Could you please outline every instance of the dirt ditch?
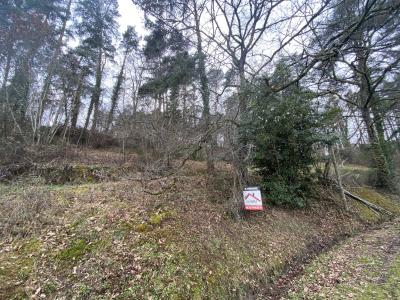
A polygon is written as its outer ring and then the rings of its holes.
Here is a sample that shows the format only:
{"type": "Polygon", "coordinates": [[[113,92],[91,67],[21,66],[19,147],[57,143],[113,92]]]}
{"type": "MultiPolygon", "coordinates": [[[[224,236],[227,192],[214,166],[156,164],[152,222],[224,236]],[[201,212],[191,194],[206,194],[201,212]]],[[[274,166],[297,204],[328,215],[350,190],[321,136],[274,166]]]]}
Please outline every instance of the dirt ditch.
{"type": "MultiPolygon", "coordinates": [[[[252,294],[247,295],[246,299],[250,300],[257,299],[269,299],[273,300],[278,299],[285,299],[294,282],[302,276],[306,267],[315,259],[320,255],[324,253],[327,253],[347,240],[364,236],[370,234],[374,234],[380,230],[384,229],[391,224],[390,221],[376,226],[368,226],[360,230],[353,236],[346,234],[340,235],[330,239],[315,239],[309,243],[305,252],[295,257],[289,262],[286,265],[283,269],[280,275],[271,279],[270,283],[264,286],[260,287],[260,289],[252,292],[252,294]]],[[[395,247],[397,250],[400,240],[395,240],[386,251],[388,255],[393,254],[395,247]]]]}
{"type": "Polygon", "coordinates": [[[277,276],[272,275],[268,284],[259,288],[246,296],[246,300],[265,299],[280,299],[285,296],[290,287],[293,280],[301,275],[306,265],[309,263],[319,255],[330,250],[335,246],[349,237],[349,234],[343,234],[330,238],[323,239],[319,238],[315,238],[306,246],[307,250],[304,252],[292,258],[283,268],[282,272],[277,276]]]}

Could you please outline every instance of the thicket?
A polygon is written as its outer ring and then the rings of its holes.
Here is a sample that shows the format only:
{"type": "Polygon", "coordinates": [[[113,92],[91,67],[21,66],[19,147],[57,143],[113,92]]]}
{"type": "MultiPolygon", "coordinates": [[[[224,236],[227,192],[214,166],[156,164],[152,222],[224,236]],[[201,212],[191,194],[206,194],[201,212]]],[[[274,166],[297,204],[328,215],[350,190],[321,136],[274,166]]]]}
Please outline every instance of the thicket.
{"type": "MultiPolygon", "coordinates": [[[[315,170],[319,158],[317,149],[327,148],[335,140],[335,136],[327,132],[327,127],[332,121],[338,111],[334,109],[328,108],[323,111],[318,110],[316,103],[317,95],[310,91],[296,84],[279,93],[272,93],[262,79],[258,84],[252,87],[251,98],[251,106],[247,120],[246,129],[242,133],[242,137],[247,139],[253,146],[252,163],[262,178],[262,187],[266,191],[269,200],[278,205],[294,207],[302,207],[306,205],[307,196],[317,179],[315,170]]],[[[271,78],[272,84],[278,84],[282,81],[289,81],[291,77],[290,70],[282,61],[271,78]]]]}

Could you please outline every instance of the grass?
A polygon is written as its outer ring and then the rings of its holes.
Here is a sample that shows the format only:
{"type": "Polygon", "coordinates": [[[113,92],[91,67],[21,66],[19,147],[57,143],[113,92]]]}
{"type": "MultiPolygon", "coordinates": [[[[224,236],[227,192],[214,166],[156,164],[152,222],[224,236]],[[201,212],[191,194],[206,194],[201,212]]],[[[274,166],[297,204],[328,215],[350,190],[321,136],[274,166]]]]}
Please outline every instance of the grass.
{"type": "Polygon", "coordinates": [[[25,293],[23,287],[23,283],[29,279],[34,272],[35,266],[39,258],[39,255],[42,251],[42,242],[34,237],[33,239],[27,239],[16,242],[9,246],[11,248],[3,248],[0,257],[0,280],[1,284],[0,293],[0,298],[5,299],[11,299],[13,298],[18,299],[23,297],[25,293]]]}
{"type": "MultiPolygon", "coordinates": [[[[229,168],[225,167],[214,181],[225,184],[209,184],[204,174],[205,164],[193,162],[176,177],[177,191],[170,189],[156,196],[145,193],[141,184],[136,181],[125,181],[90,183],[79,185],[43,185],[32,187],[22,184],[11,186],[0,185],[0,192],[4,192],[3,202],[29,204],[29,195],[33,194],[46,200],[44,209],[35,211],[32,215],[48,216],[50,218],[28,218],[29,222],[22,218],[12,224],[17,230],[6,232],[0,239],[0,244],[10,250],[0,253],[0,262],[7,262],[6,272],[0,273],[0,298],[11,298],[21,294],[31,297],[39,287],[48,298],[109,298],[113,297],[139,299],[236,299],[245,296],[268,282],[272,275],[278,275],[290,259],[306,252],[310,241],[318,237],[323,240],[332,239],[348,231],[352,223],[356,228],[360,224],[341,213],[331,202],[317,202],[308,210],[291,211],[269,207],[262,213],[246,215],[242,220],[235,221],[226,213],[228,188],[230,183],[229,168]],[[29,228],[28,224],[34,224],[34,230],[29,230],[23,235],[18,233],[21,228],[29,228]],[[29,266],[20,277],[15,271],[23,265],[29,266]],[[32,243],[25,251],[20,245],[32,243]],[[16,287],[13,283],[20,282],[16,287]]],[[[9,223],[8,213],[2,205],[0,215],[1,224],[9,223]]],[[[150,182],[157,188],[166,184],[161,180],[150,182]]]]}
{"type": "Polygon", "coordinates": [[[74,261],[91,252],[92,252],[96,245],[97,244],[89,243],[83,239],[78,239],[74,241],[68,247],[62,250],[58,253],[56,254],[55,258],[62,261],[68,261],[66,262],[74,261]]]}
{"type": "Polygon", "coordinates": [[[342,175],[342,179],[343,183],[352,186],[370,186],[375,184],[376,180],[376,170],[372,168],[365,166],[349,164],[346,164],[340,167],[340,172],[342,175]]]}
{"type": "Polygon", "coordinates": [[[304,274],[294,282],[289,294],[289,299],[375,299],[380,300],[400,298],[400,242],[399,238],[400,228],[398,221],[393,221],[395,222],[378,230],[363,234],[359,237],[355,237],[336,247],[331,251],[318,257],[304,270],[304,274]]]}
{"type": "MultiPolygon", "coordinates": [[[[371,188],[365,187],[356,187],[349,189],[351,192],[366,200],[383,208],[394,214],[396,216],[400,216],[400,203],[396,200],[388,197],[376,191],[371,188]]],[[[384,220],[383,216],[379,214],[362,204],[354,200],[350,200],[350,204],[352,209],[359,215],[362,220],[368,223],[375,223],[380,222],[384,220]]]]}
{"type": "MultiPolygon", "coordinates": [[[[378,300],[395,299],[400,299],[400,253],[395,260],[391,263],[389,268],[388,273],[385,277],[383,282],[367,282],[359,288],[347,286],[341,290],[345,291],[350,291],[354,296],[355,294],[355,299],[374,299],[378,300]]],[[[370,277],[373,276],[379,277],[382,266],[381,264],[373,263],[374,270],[369,274],[370,277]]]]}
{"type": "Polygon", "coordinates": [[[363,198],[389,211],[396,215],[400,215],[400,205],[399,201],[387,197],[371,188],[365,187],[361,187],[357,188],[352,188],[351,191],[363,198]]]}

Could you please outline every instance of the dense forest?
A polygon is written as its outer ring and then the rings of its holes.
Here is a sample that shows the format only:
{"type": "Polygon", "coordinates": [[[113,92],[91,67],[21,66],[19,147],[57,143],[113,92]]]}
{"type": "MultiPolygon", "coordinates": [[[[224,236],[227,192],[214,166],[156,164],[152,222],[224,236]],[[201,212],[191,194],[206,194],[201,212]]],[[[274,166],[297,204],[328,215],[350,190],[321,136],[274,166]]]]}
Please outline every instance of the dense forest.
{"type": "MultiPolygon", "coordinates": [[[[142,192],[150,197],[183,191],[187,183],[178,184],[197,163],[204,165],[205,185],[216,193],[224,213],[230,216],[238,235],[242,234],[241,220],[249,217],[243,209],[243,190],[250,186],[260,186],[267,205],[290,211],[304,208],[301,213],[313,213],[312,207],[325,195],[335,195],[341,212],[353,220],[354,209],[349,201],[357,201],[377,214],[393,216],[397,210],[356,193],[350,187],[368,187],[391,197],[400,194],[400,2],[395,0],[133,0],[128,2],[139,13],[128,20],[131,25],[124,28],[120,24],[120,0],[2,0],[0,6],[0,183],[0,209],[0,231],[6,238],[12,229],[21,226],[32,227],[41,211],[53,206],[39,202],[9,209],[13,187],[23,174],[45,179],[45,184],[73,184],[76,176],[86,183],[131,180],[132,190],[140,181],[142,192]],[[97,159],[109,150],[116,156],[111,165],[97,159]],[[88,162],[86,166],[74,165],[78,156],[88,162]],[[23,220],[9,221],[23,210],[23,220]],[[59,159],[62,166],[53,167],[59,159]]],[[[153,233],[163,221],[174,214],[163,210],[149,217],[137,231],[153,233]]],[[[132,293],[134,299],[147,298],[150,294],[170,299],[169,291],[159,292],[154,286],[148,288],[149,294],[132,293]]],[[[193,284],[181,283],[189,291],[173,290],[184,299],[194,298],[193,284]]],[[[242,294],[230,294],[235,288],[219,282],[230,291],[223,299],[241,298],[242,294]]],[[[39,199],[44,192],[32,191],[22,197],[39,199]]],[[[340,228],[340,216],[325,221],[336,228],[340,228]]],[[[213,299],[217,295],[198,287],[200,295],[213,299]]],[[[82,257],[94,252],[91,241],[84,249],[82,257]]],[[[201,183],[188,189],[201,192],[204,187],[201,183]]],[[[35,295],[48,294],[43,287],[35,295]]],[[[180,206],[165,202],[174,209],[180,206]]],[[[66,282],[61,291],[68,291],[66,282]]],[[[97,296],[105,294],[96,289],[97,296]]],[[[164,239],[157,237],[160,246],[164,239]]]]}
{"type": "Polygon", "coordinates": [[[354,152],[363,152],[377,172],[375,185],[394,188],[395,161],[399,148],[399,68],[400,58],[399,3],[391,1],[134,1],[145,13],[146,34],[142,37],[130,25],[120,36],[117,19],[119,14],[117,1],[72,1],[5,1],[1,11],[1,136],[3,143],[20,142],[26,144],[64,143],[99,146],[116,143],[153,153],[167,164],[171,159],[200,156],[206,158],[209,174],[214,173],[214,160],[223,159],[233,162],[237,173],[237,185],[242,186],[248,181],[247,167],[252,164],[259,168],[266,181],[272,181],[279,189],[297,188],[309,174],[311,165],[322,159],[317,157],[329,148],[344,150],[351,160],[354,152]]]}

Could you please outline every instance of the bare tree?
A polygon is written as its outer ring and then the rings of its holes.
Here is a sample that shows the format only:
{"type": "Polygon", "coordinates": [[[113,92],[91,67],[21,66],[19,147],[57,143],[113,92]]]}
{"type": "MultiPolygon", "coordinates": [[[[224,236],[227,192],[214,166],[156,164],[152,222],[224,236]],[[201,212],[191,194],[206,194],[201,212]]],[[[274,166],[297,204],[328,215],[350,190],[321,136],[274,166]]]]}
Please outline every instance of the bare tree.
{"type": "Polygon", "coordinates": [[[70,18],[71,10],[72,0],[68,0],[65,10],[65,16],[62,17],[62,23],[58,39],[54,50],[48,65],[47,68],[46,76],[40,95],[38,103],[38,109],[36,115],[34,119],[33,130],[33,137],[39,145],[41,141],[40,128],[42,123],[43,113],[47,102],[52,79],[55,70],[57,66],[57,62],[62,52],[62,47],[64,43],[64,39],[68,22],[70,18]]]}
{"type": "MultiPolygon", "coordinates": [[[[338,51],[338,55],[332,60],[332,65],[322,70],[329,84],[321,84],[320,88],[333,94],[357,110],[365,126],[368,139],[372,149],[372,154],[378,173],[378,185],[386,187],[391,186],[391,171],[388,160],[388,153],[385,148],[385,140],[384,117],[387,113],[385,106],[389,108],[391,100],[386,97],[384,84],[386,79],[391,77],[400,64],[400,53],[396,50],[400,44],[400,23],[399,14],[400,4],[390,1],[351,1],[347,2],[340,2],[336,8],[325,33],[336,31],[340,28],[345,28],[356,19],[360,18],[369,11],[368,16],[365,20],[349,38],[347,44],[338,51]]],[[[325,39],[320,36],[320,40],[325,39]]]]}
{"type": "MultiPolygon", "coordinates": [[[[202,20],[206,12],[206,8],[208,1],[202,0],[167,1],[162,1],[155,3],[150,3],[145,0],[134,0],[133,2],[140,5],[145,11],[162,22],[167,26],[173,28],[177,28],[195,37],[193,41],[188,38],[187,42],[191,44],[196,50],[197,56],[197,66],[200,83],[200,89],[203,107],[202,112],[204,131],[208,131],[211,125],[210,100],[210,91],[207,72],[206,63],[207,56],[204,50],[204,40],[205,36],[202,30],[202,20]]],[[[212,136],[207,136],[203,146],[205,147],[208,173],[213,174],[215,170],[214,164],[212,140],[212,136]]]]}

